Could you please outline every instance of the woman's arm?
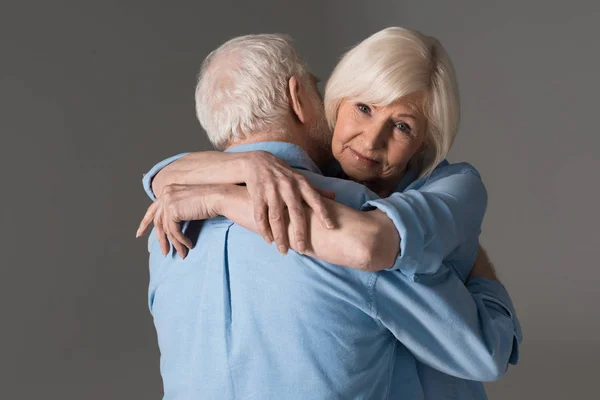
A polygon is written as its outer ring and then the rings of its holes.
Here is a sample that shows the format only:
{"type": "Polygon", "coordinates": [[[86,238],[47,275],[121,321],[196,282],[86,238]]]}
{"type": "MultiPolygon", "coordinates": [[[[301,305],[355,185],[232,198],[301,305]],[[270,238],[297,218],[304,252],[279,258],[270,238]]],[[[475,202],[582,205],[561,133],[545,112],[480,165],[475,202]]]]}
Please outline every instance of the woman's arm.
{"type": "Polygon", "coordinates": [[[258,231],[269,243],[274,240],[281,252],[285,252],[290,246],[286,227],[280,217],[287,212],[294,230],[295,247],[304,252],[306,244],[306,220],[303,203],[307,204],[317,215],[323,227],[331,229],[334,225],[325,208],[322,196],[332,196],[332,193],[312,187],[303,175],[291,168],[285,162],[266,151],[253,151],[234,153],[207,151],[177,155],[165,160],[154,166],[143,178],[143,184],[146,191],[153,200],[163,195],[166,187],[171,185],[226,184],[245,184],[252,200],[252,208],[258,231]]]}
{"type": "MultiPolygon", "coordinates": [[[[300,252],[308,251],[297,243],[314,246],[324,243],[332,245],[313,252],[316,257],[332,263],[353,266],[369,270],[398,269],[411,279],[418,274],[433,274],[438,270],[442,262],[452,256],[451,264],[464,282],[476,257],[480,229],[487,203],[487,193],[479,175],[475,169],[467,164],[452,164],[438,169],[421,187],[401,193],[395,193],[387,198],[367,202],[363,208],[375,208],[381,211],[364,214],[348,208],[338,214],[335,222],[342,224],[343,242],[352,241],[361,257],[347,262],[347,252],[338,255],[335,239],[337,231],[329,241],[327,230],[312,233],[309,241],[302,232],[288,235],[297,239],[291,247],[300,252]],[[366,235],[367,229],[378,232],[374,224],[381,223],[388,224],[392,221],[397,231],[392,237],[400,237],[393,247],[381,248],[378,235],[372,238],[366,235]],[[364,229],[349,229],[359,223],[364,229]],[[383,212],[389,219],[383,218],[383,212]]],[[[281,206],[272,209],[269,204],[267,212],[263,207],[261,219],[254,215],[256,227],[255,231],[262,234],[266,223],[265,215],[269,215],[268,222],[278,229],[271,229],[277,244],[283,253],[288,247],[287,242],[288,226],[283,224],[286,214],[281,206]]],[[[271,182],[271,194],[275,183],[289,179],[284,175],[277,176],[268,171],[272,168],[262,160],[249,160],[245,169],[257,171],[254,181],[271,182]]],[[[172,169],[171,176],[165,174],[166,179],[176,179],[201,168],[198,161],[202,153],[197,153],[187,159],[188,165],[172,169]]],[[[246,200],[241,217],[249,218],[247,211],[251,205],[256,210],[256,200],[266,190],[261,188],[250,193],[250,203],[246,200]]],[[[287,210],[295,210],[295,221],[308,219],[303,207],[293,208],[287,210]]],[[[235,208],[230,211],[230,219],[236,221],[235,208]]],[[[220,171],[227,171],[228,166],[221,166],[220,171]]],[[[258,185],[247,185],[250,191],[258,185]]],[[[333,206],[332,212],[336,212],[338,206],[333,206]]],[[[389,232],[382,226],[381,232],[389,232]]],[[[290,169],[286,164],[283,171],[290,169]]],[[[302,224],[296,221],[295,227],[302,224]]]]}
{"type": "MultiPolygon", "coordinates": [[[[393,265],[398,254],[400,238],[393,223],[383,212],[376,210],[365,212],[358,211],[329,199],[325,199],[325,204],[335,224],[336,229],[325,229],[319,222],[314,212],[309,208],[305,206],[308,225],[307,247],[304,254],[334,264],[372,272],[388,268],[393,265]]],[[[218,212],[247,229],[258,232],[254,218],[246,210],[252,206],[249,194],[245,188],[237,186],[227,186],[222,188],[222,193],[218,212]]],[[[293,237],[293,228],[286,219],[290,237],[293,237]]],[[[296,241],[291,241],[293,250],[299,251],[295,246],[296,241]]]]}
{"type": "Polygon", "coordinates": [[[198,152],[190,153],[181,157],[170,163],[156,173],[151,180],[151,188],[153,193],[158,197],[162,194],[163,188],[169,184],[195,185],[198,184],[233,184],[244,183],[242,171],[243,172],[247,166],[249,157],[247,153],[228,153],[216,151],[204,151],[198,152]]]}
{"type": "MultiPolygon", "coordinates": [[[[325,203],[329,213],[335,221],[337,229],[328,229],[323,227],[316,215],[308,206],[304,206],[308,222],[307,227],[308,238],[306,247],[303,251],[296,246],[297,240],[292,240],[292,249],[330,263],[368,271],[375,271],[387,268],[393,264],[399,247],[399,237],[391,220],[383,213],[379,211],[361,212],[325,198],[325,203]]],[[[253,205],[246,188],[234,185],[169,185],[165,187],[164,194],[150,206],[140,225],[137,236],[142,235],[153,221],[156,227],[156,231],[162,252],[166,255],[169,251],[169,239],[180,257],[184,258],[187,252],[185,247],[192,248],[192,243],[181,231],[180,223],[185,221],[208,219],[218,215],[223,215],[244,227],[258,233],[256,221],[248,210],[253,205]]],[[[295,234],[291,223],[286,217],[281,216],[291,238],[295,234]]]]}

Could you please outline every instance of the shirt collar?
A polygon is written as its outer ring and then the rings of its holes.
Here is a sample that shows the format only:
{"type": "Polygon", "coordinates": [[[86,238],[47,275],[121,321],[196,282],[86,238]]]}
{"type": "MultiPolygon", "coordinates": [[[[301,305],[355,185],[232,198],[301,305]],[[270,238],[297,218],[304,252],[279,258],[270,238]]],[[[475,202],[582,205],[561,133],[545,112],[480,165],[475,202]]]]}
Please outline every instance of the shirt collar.
{"type": "Polygon", "coordinates": [[[255,143],[249,143],[235,146],[225,150],[225,152],[242,152],[262,150],[270,153],[281,159],[294,168],[307,170],[322,175],[321,171],[304,150],[300,147],[294,144],[286,142],[257,142],[255,143]]]}

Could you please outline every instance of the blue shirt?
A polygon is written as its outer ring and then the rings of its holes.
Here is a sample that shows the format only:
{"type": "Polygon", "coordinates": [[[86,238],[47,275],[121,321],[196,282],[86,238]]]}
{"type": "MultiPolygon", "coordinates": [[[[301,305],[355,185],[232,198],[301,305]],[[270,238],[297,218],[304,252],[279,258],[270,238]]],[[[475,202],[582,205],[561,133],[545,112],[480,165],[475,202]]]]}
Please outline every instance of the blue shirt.
{"type": "MultiPolygon", "coordinates": [[[[224,218],[215,218],[203,223],[195,221],[186,226],[186,233],[196,244],[184,261],[171,252],[164,258],[154,234],[149,239],[150,265],[149,306],[154,319],[161,355],[161,369],[166,399],[449,399],[485,399],[485,394],[479,381],[497,380],[506,370],[509,362],[516,364],[521,333],[511,301],[504,287],[498,282],[481,278],[469,280],[465,285],[455,265],[443,262],[433,271],[419,271],[413,263],[404,268],[401,258],[412,253],[410,247],[403,248],[395,266],[387,271],[372,273],[336,266],[290,251],[285,257],[258,235],[224,218]]],[[[376,195],[358,183],[322,176],[315,165],[301,149],[291,144],[270,142],[239,146],[230,151],[267,150],[305,174],[313,185],[336,192],[336,200],[356,209],[380,205],[376,195]]],[[[151,197],[150,182],[154,173],[175,159],[171,158],[156,166],[144,179],[146,189],[151,197]]],[[[399,227],[400,223],[392,211],[383,209],[399,227]]]]}

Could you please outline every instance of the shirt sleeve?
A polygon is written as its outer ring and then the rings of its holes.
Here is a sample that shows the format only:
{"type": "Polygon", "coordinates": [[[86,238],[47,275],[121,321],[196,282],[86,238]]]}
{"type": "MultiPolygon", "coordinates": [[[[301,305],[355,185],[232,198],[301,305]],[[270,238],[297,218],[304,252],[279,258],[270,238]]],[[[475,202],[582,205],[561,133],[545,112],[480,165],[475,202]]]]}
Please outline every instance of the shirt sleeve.
{"type": "MultiPolygon", "coordinates": [[[[400,237],[400,249],[398,258],[390,270],[399,270],[412,280],[416,274],[434,274],[440,267],[441,263],[462,245],[469,243],[476,249],[483,219],[487,205],[487,192],[479,174],[473,167],[467,166],[462,167],[452,174],[428,180],[420,189],[394,193],[387,198],[368,201],[363,205],[362,210],[376,208],[385,213],[394,222],[400,237]]],[[[466,279],[465,271],[458,271],[462,278],[466,279]]],[[[467,253],[474,254],[471,248],[467,253]]]]}
{"type": "Polygon", "coordinates": [[[156,197],[152,190],[152,181],[155,176],[164,168],[170,164],[183,157],[191,153],[182,153],[166,159],[160,162],[151,168],[147,173],[143,175],[142,181],[144,190],[151,199],[152,201],[156,201],[156,197]]]}
{"type": "Polygon", "coordinates": [[[375,318],[380,322],[423,363],[442,372],[464,379],[480,381],[493,381],[498,379],[508,370],[508,364],[517,364],[519,357],[519,346],[522,340],[522,334],[515,310],[506,289],[500,282],[483,278],[472,279],[465,285],[448,266],[443,265],[437,273],[418,277],[414,282],[398,271],[382,271],[374,283],[372,305],[375,318]]]}

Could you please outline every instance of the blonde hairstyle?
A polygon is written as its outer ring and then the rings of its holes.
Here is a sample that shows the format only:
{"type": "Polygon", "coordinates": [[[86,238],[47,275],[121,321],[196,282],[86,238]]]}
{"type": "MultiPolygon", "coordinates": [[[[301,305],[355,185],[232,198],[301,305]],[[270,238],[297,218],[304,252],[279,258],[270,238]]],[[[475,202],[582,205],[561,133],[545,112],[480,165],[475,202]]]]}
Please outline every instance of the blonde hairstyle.
{"type": "Polygon", "coordinates": [[[421,178],[430,173],[447,156],[458,130],[460,115],[460,102],[454,69],[447,53],[438,40],[415,31],[397,27],[391,27],[376,33],[363,41],[345,54],[334,70],[327,84],[325,94],[325,111],[330,128],[334,129],[340,104],[344,101],[358,101],[377,106],[386,106],[412,93],[423,92],[423,103],[420,110],[427,120],[426,139],[428,145],[426,149],[411,160],[411,165],[419,165],[421,178]]]}
{"type": "Polygon", "coordinates": [[[290,109],[288,94],[289,79],[295,74],[304,83],[310,82],[310,75],[305,64],[299,56],[289,36],[278,34],[259,34],[238,37],[228,41],[208,55],[201,68],[195,93],[196,111],[198,119],[214,146],[221,150],[227,147],[236,139],[243,139],[255,132],[264,131],[283,133],[286,114],[290,109]]]}

